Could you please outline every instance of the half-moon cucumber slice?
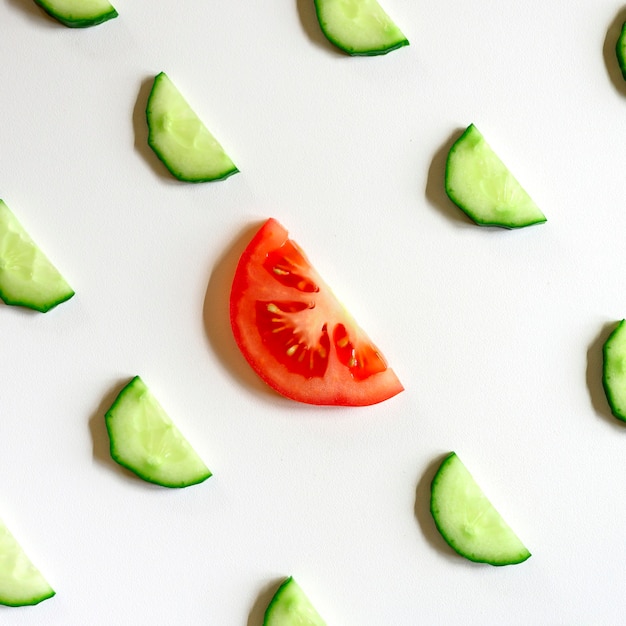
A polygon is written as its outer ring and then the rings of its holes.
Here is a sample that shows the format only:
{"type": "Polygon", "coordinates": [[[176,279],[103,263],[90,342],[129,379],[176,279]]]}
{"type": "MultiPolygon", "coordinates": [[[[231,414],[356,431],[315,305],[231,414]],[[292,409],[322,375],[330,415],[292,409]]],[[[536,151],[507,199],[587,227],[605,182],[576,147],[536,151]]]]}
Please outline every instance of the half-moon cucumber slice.
{"type": "Polygon", "coordinates": [[[50,15],[66,26],[73,28],[84,28],[97,25],[109,20],[118,16],[116,9],[106,0],[36,0],[34,1],[50,15]]]}
{"type": "Polygon", "coordinates": [[[376,0],[315,0],[316,12],[321,29],[327,39],[337,47],[351,55],[371,56],[385,54],[400,47],[409,45],[408,40],[399,28],[376,0]]]}
{"type": "Polygon", "coordinates": [[[326,626],[326,622],[321,617],[301,588],[292,577],[288,577],[281,585],[273,597],[266,610],[263,625],[268,626],[326,626]]]}
{"type": "Polygon", "coordinates": [[[529,551],[491,503],[457,455],[453,451],[443,461],[433,479],[431,486],[431,510],[436,526],[445,540],[456,552],[472,561],[488,563],[492,565],[504,565],[521,563],[531,556],[529,551]]]}
{"type": "Polygon", "coordinates": [[[105,415],[105,420],[110,439],[110,453],[114,460],[147,481],[166,487],[185,487],[202,482],[213,475],[188,441],[178,429],[140,377],[136,375],[123,389],[105,415]]]}
{"type": "Polygon", "coordinates": [[[33,564],[23,549],[2,521],[0,521],[0,604],[8,606],[21,606],[37,604],[55,595],[55,592],[40,572],[33,564]]]}
{"type": "Polygon", "coordinates": [[[454,144],[448,154],[445,176],[445,190],[450,199],[478,225],[511,228],[518,228],[546,221],[546,217],[486,141],[475,125],[471,124],[454,144]]]}
{"type": "Polygon", "coordinates": [[[190,106],[175,85],[165,73],[161,72],[156,76],[147,102],[146,115],[149,132],[148,143],[173,176],[180,180],[188,182],[205,182],[224,179],[239,171],[231,159],[190,106]]]}
{"type": "Polygon", "coordinates": [[[46,312],[61,303],[71,298],[75,292],[47,257],[36,244],[6,204],[0,199],[0,297],[6,304],[26,307],[42,312],[46,312]]]}

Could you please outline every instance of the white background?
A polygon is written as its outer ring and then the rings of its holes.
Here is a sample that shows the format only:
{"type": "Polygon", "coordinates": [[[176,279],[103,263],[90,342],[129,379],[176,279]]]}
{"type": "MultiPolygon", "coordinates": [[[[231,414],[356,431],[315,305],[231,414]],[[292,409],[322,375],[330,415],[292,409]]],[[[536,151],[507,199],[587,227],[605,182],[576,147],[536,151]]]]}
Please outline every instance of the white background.
{"type": "Polygon", "coordinates": [[[120,17],[92,29],[70,30],[45,15],[31,0],[2,0],[0,9],[0,195],[76,290],[75,298],[44,315],[0,304],[0,515],[56,590],[57,596],[36,607],[0,610],[2,624],[260,626],[266,604],[283,577],[293,574],[330,626],[411,626],[419,624],[620,624],[626,608],[626,429],[610,413],[601,387],[601,345],[626,310],[626,89],[613,54],[623,5],[610,0],[387,2],[383,4],[412,44],[382,57],[352,58],[338,52],[321,35],[311,0],[115,2],[120,17]],[[236,349],[226,315],[234,264],[257,226],[271,215],[282,223],[385,355],[407,389],[396,398],[369,408],[323,408],[300,405],[273,394],[257,379],[236,349]],[[123,385],[139,373],[215,474],[205,484],[169,491],[143,482],[110,461],[103,414],[123,385]],[[499,568],[471,563],[454,554],[437,534],[428,510],[429,485],[439,460],[454,449],[534,555],[522,565],[499,568]],[[473,121],[545,213],[548,223],[516,231],[475,227],[444,195],[444,158],[452,140],[473,121]],[[145,105],[152,77],[165,70],[242,171],[224,182],[193,185],[175,181],[146,145],[145,105]]]}

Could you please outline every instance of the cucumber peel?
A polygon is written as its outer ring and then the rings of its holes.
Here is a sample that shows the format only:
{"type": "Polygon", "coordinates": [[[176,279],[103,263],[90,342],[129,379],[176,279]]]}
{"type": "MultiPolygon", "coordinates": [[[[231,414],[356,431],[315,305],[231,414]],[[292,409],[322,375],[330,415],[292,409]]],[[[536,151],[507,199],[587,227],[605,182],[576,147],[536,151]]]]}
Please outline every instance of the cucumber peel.
{"type": "Polygon", "coordinates": [[[402,32],[376,0],[315,0],[316,13],[322,32],[331,43],[348,54],[356,56],[366,56],[381,55],[410,44],[402,32]]]}
{"type": "Polygon", "coordinates": [[[448,154],[445,175],[445,190],[450,199],[478,225],[487,226],[497,226],[513,229],[544,222],[547,218],[488,144],[474,124],[471,124],[453,145],[448,154]]]}
{"type": "Polygon", "coordinates": [[[161,72],[155,77],[146,108],[146,115],[149,132],[148,143],[173,176],[182,181],[189,182],[205,182],[224,179],[239,171],[231,159],[190,106],[175,85],[165,73],[161,72]]]}
{"type": "Polygon", "coordinates": [[[72,28],[84,28],[94,26],[105,22],[118,16],[116,9],[106,0],[34,0],[48,14],[66,26],[72,28]]]}
{"type": "Polygon", "coordinates": [[[26,307],[42,312],[46,312],[61,303],[71,298],[75,293],[63,277],[33,240],[6,204],[0,199],[0,297],[6,304],[26,307]]]}
{"type": "Polygon", "coordinates": [[[530,553],[515,533],[498,512],[456,454],[452,452],[442,462],[432,481],[430,509],[436,525],[444,540],[459,554],[472,561],[486,563],[493,565],[505,565],[521,563],[530,557],[530,553]]]}
{"type": "Polygon", "coordinates": [[[122,390],[105,415],[105,420],[110,439],[110,453],[114,460],[146,481],[166,487],[181,488],[202,482],[212,475],[209,469],[175,425],[139,376],[135,376],[122,390]]]}
{"type": "Polygon", "coordinates": [[[620,420],[626,421],[626,320],[621,320],[603,345],[603,385],[612,414],[620,420]]]}
{"type": "Polygon", "coordinates": [[[37,604],[55,595],[55,592],[40,572],[33,564],[17,541],[4,523],[0,520],[0,604],[13,607],[37,604]]]}
{"type": "Polygon", "coordinates": [[[263,626],[326,626],[326,622],[321,617],[301,588],[292,577],[288,577],[280,586],[274,595],[267,608],[264,617],[263,626]]]}

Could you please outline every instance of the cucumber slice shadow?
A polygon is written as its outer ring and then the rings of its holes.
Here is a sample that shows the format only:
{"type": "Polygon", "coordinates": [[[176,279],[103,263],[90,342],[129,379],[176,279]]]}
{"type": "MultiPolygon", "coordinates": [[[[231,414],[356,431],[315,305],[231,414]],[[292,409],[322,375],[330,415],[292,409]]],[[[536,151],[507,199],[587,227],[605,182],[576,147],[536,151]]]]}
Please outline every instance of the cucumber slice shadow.
{"type": "Polygon", "coordinates": [[[608,76],[615,89],[623,96],[626,97],[626,80],[619,65],[616,52],[616,46],[626,19],[626,7],[623,7],[617,14],[609,26],[605,38],[603,46],[603,57],[608,76]]]}
{"type": "Polygon", "coordinates": [[[310,41],[319,47],[336,56],[344,57],[347,55],[330,42],[321,30],[315,8],[315,4],[313,0],[296,0],[297,10],[303,30],[310,41]]]}
{"type": "Polygon", "coordinates": [[[587,350],[586,382],[589,393],[592,406],[598,417],[606,421],[616,428],[622,430],[626,429],[626,423],[613,415],[603,385],[603,347],[610,335],[616,328],[618,322],[611,322],[604,325],[587,350]]]}
{"type": "Polygon", "coordinates": [[[104,419],[104,414],[110,407],[118,395],[128,382],[128,378],[124,378],[114,383],[101,399],[98,405],[89,418],[88,423],[92,441],[92,451],[94,460],[105,465],[110,468],[115,468],[121,471],[124,469],[113,461],[110,455],[110,442],[104,419]]]}
{"type": "Polygon", "coordinates": [[[154,82],[154,75],[142,79],[132,116],[132,122],[135,136],[134,145],[135,149],[164,184],[175,186],[183,186],[188,184],[173,177],[165,165],[158,157],[148,143],[149,130],[146,121],[146,108],[148,101],[154,82]]]}
{"type": "MultiPolygon", "coordinates": [[[[97,407],[91,415],[88,421],[89,428],[92,440],[92,449],[93,457],[96,462],[105,466],[110,470],[122,477],[130,483],[134,484],[138,483],[136,474],[114,461],[110,453],[110,438],[107,430],[104,416],[107,411],[123,389],[127,386],[130,376],[114,383],[101,399],[97,407]]],[[[142,481],[142,488],[152,488],[159,490],[158,486],[142,481]]]]}
{"type": "Polygon", "coordinates": [[[475,229],[476,224],[450,200],[445,190],[445,180],[446,166],[448,155],[452,147],[465,131],[467,129],[459,127],[453,132],[434,154],[428,171],[425,192],[425,196],[429,203],[442,213],[445,217],[460,227],[467,227],[475,229]]]}
{"type": "Polygon", "coordinates": [[[39,26],[41,26],[52,29],[63,29],[67,28],[57,20],[50,15],[32,0],[6,0],[7,4],[17,7],[21,11],[30,19],[37,21],[39,26]]]}
{"type": "Polygon", "coordinates": [[[28,307],[11,304],[4,302],[0,297],[0,310],[3,308],[7,308],[11,310],[15,310],[17,312],[22,315],[30,315],[34,317],[37,317],[41,315],[41,312],[34,309],[28,307]]]}
{"type": "Polygon", "coordinates": [[[263,623],[265,612],[269,604],[284,581],[284,578],[276,578],[265,585],[257,595],[257,597],[253,604],[249,614],[246,626],[261,626],[263,623]]]}
{"type": "MultiPolygon", "coordinates": [[[[417,484],[414,511],[415,517],[425,538],[432,548],[439,552],[452,562],[459,564],[459,556],[443,538],[436,526],[434,522],[430,507],[431,491],[431,485],[434,477],[443,462],[449,453],[442,453],[429,463],[423,472],[417,484]]],[[[463,564],[470,567],[477,567],[481,565],[468,560],[462,559],[463,564]]]]}
{"type": "Polygon", "coordinates": [[[603,402],[598,401],[598,405],[593,404],[600,416],[608,420],[613,426],[621,429],[626,428],[626,419],[624,412],[623,399],[620,399],[622,385],[624,384],[623,375],[619,370],[620,349],[615,347],[615,343],[622,344],[625,320],[623,319],[615,323],[604,325],[602,332],[597,341],[599,345],[594,346],[600,359],[600,363],[596,370],[599,374],[602,390],[603,402]]]}

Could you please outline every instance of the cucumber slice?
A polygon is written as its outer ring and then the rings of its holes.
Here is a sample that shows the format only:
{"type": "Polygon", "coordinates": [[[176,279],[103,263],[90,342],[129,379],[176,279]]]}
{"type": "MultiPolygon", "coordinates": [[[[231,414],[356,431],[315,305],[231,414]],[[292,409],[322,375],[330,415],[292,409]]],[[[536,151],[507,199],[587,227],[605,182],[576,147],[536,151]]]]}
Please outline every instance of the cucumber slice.
{"type": "Polygon", "coordinates": [[[315,0],[316,13],[322,31],[328,40],[337,47],[351,55],[371,56],[385,54],[400,47],[409,45],[408,40],[376,0],[315,0]]]}
{"type": "Polygon", "coordinates": [[[546,217],[492,149],[475,126],[471,124],[454,144],[448,153],[445,175],[445,190],[450,199],[474,221],[479,225],[496,226],[507,228],[518,228],[546,221],[546,217]]]}
{"type": "Polygon", "coordinates": [[[452,452],[443,461],[432,481],[430,507],[436,526],[445,540],[456,552],[472,561],[488,563],[492,565],[504,565],[521,563],[530,557],[530,553],[521,541],[493,506],[456,454],[452,452]]]}
{"type": "Polygon", "coordinates": [[[5,203],[0,199],[0,297],[6,304],[27,307],[44,313],[72,297],[74,292],[67,282],[35,243],[5,203]]]}
{"type": "Polygon", "coordinates": [[[173,83],[165,73],[161,72],[155,77],[152,89],[147,102],[146,114],[149,131],[148,143],[167,168],[177,179],[188,182],[204,182],[224,179],[239,171],[220,145],[189,105],[173,83]]]}
{"type": "Polygon", "coordinates": [[[626,320],[621,320],[617,326],[612,332],[604,344],[603,349],[603,384],[609,405],[614,416],[619,419],[626,421],[626,320]]]}
{"type": "Polygon", "coordinates": [[[136,375],[122,390],[105,415],[105,420],[110,439],[110,452],[113,459],[146,481],[166,487],[178,488],[200,483],[213,475],[186,439],[174,424],[140,377],[136,375]]]}
{"type": "Polygon", "coordinates": [[[97,25],[109,20],[118,16],[116,9],[106,0],[34,0],[47,13],[66,26],[73,28],[83,28],[97,25]]]}
{"type": "Polygon", "coordinates": [[[289,576],[281,585],[273,597],[266,610],[263,625],[268,626],[326,626],[325,622],[315,609],[308,598],[293,578],[289,576]]]}
{"type": "Polygon", "coordinates": [[[619,66],[623,77],[626,81],[626,21],[622,26],[622,28],[616,44],[616,54],[619,66]]]}
{"type": "Polygon", "coordinates": [[[37,568],[32,563],[20,545],[10,532],[4,523],[0,520],[0,604],[8,606],[21,606],[37,604],[55,595],[54,591],[37,568]]]}

